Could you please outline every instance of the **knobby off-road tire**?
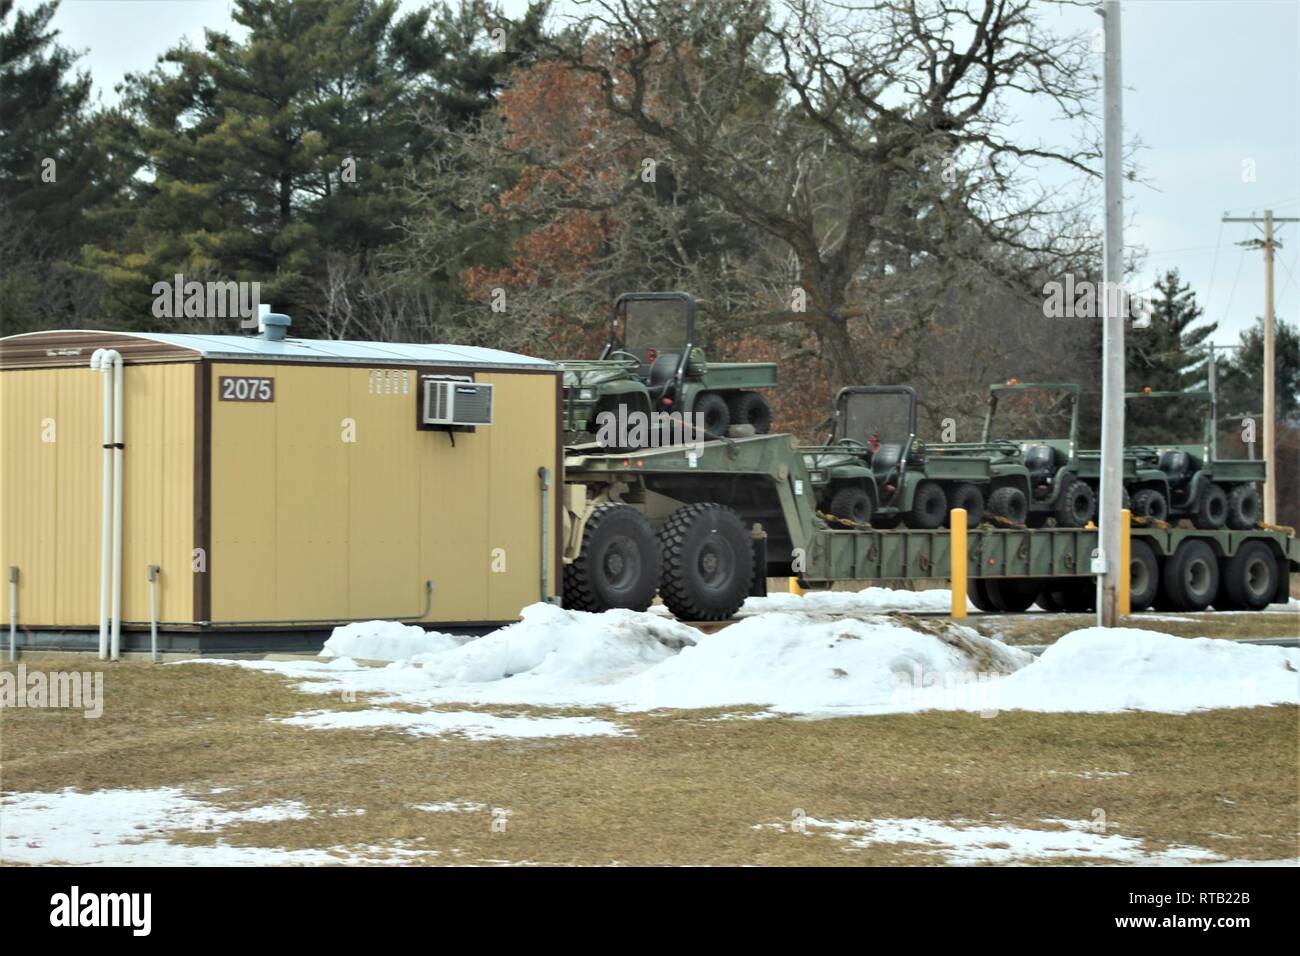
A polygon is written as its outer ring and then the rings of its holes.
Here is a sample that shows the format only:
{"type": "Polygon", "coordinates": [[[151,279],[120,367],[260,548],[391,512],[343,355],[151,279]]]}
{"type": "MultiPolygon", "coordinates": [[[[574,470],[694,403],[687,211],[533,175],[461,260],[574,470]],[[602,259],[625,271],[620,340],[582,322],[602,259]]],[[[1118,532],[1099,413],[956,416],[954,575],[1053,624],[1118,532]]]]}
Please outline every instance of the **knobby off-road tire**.
{"type": "Polygon", "coordinates": [[[727,401],[718,393],[706,392],[697,397],[694,404],[690,421],[696,421],[695,416],[701,416],[705,432],[704,439],[714,439],[725,436],[731,421],[731,416],[727,401]]]}
{"type": "Polygon", "coordinates": [[[1197,502],[1193,518],[1193,522],[1196,527],[1201,529],[1212,530],[1222,529],[1226,523],[1228,515],[1228,507],[1227,496],[1222,487],[1215,485],[1207,485],[1197,502]]]}
{"type": "Polygon", "coordinates": [[[1261,518],[1262,507],[1259,491],[1254,485],[1242,484],[1234,487],[1228,495],[1226,522],[1229,528],[1236,530],[1250,530],[1255,528],[1261,518]]]}
{"type": "Polygon", "coordinates": [[[912,508],[904,515],[904,522],[909,528],[927,530],[937,529],[943,524],[948,512],[947,498],[941,486],[934,482],[926,480],[919,483],[915,489],[912,508]]]}
{"type": "Polygon", "coordinates": [[[1132,500],[1132,516],[1164,521],[1168,519],[1168,502],[1163,493],[1156,489],[1142,489],[1135,493],[1132,500]]]}
{"type": "Polygon", "coordinates": [[[850,528],[870,523],[872,519],[873,507],[870,495],[864,488],[848,486],[837,490],[831,500],[829,508],[830,514],[838,518],[847,519],[855,524],[843,525],[850,528]]]}
{"type": "Polygon", "coordinates": [[[595,612],[621,607],[644,612],[652,603],[660,578],[660,551],[653,530],[643,515],[628,505],[608,504],[600,507],[590,516],[584,528],[581,548],[577,558],[563,570],[563,603],[566,608],[595,612]]]}
{"type": "Polygon", "coordinates": [[[754,561],[750,535],[739,516],[731,509],[716,503],[698,503],[679,508],[671,514],[658,533],[661,564],[659,591],[664,603],[675,616],[684,621],[724,620],[731,617],[742,605],[750,590],[754,561]]]}
{"type": "Polygon", "coordinates": [[[948,513],[945,517],[944,526],[951,527],[951,511],[959,508],[967,510],[967,528],[972,529],[978,527],[983,519],[985,507],[984,494],[978,486],[972,483],[960,483],[954,487],[948,496],[948,513]]]}
{"type": "Polygon", "coordinates": [[[1028,501],[1023,491],[1013,486],[1004,486],[993,491],[987,501],[987,512],[993,514],[1019,525],[1025,524],[1028,516],[1028,501]]]}
{"type": "Polygon", "coordinates": [[[731,425],[752,425],[756,435],[769,434],[772,423],[772,412],[766,397],[756,392],[738,392],[728,399],[731,425]]]}
{"type": "Polygon", "coordinates": [[[1076,479],[1070,482],[1062,492],[1055,514],[1057,527],[1083,527],[1094,518],[1096,510],[1096,496],[1091,486],[1083,481],[1076,479]]]}

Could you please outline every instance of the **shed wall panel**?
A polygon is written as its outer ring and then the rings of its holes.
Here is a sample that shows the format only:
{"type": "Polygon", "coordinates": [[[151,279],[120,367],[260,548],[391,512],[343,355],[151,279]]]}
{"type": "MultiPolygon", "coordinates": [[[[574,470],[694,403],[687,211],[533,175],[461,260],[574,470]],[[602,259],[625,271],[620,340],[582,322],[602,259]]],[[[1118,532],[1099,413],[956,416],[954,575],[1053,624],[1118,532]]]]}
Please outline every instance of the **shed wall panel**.
{"type": "MultiPolygon", "coordinates": [[[[0,375],[0,566],[20,568],[19,619],[24,626],[98,627],[99,614],[101,542],[102,375],[86,367],[9,370],[0,375]]],[[[162,566],[158,613],[163,620],[189,622],[192,613],[190,559],[193,519],[193,364],[125,366],[124,399],[122,613],[124,621],[149,619],[147,565],[162,566]]],[[[8,589],[4,588],[2,614],[8,616],[8,589]]]]}
{"type": "MultiPolygon", "coordinates": [[[[555,467],[558,442],[554,374],[481,372],[474,378],[495,385],[495,424],[453,434],[416,428],[420,369],[218,363],[212,365],[212,621],[273,623],[418,616],[424,609],[424,581],[434,581],[433,605],[425,620],[442,622],[511,620],[539,595],[540,549],[538,466],[555,467]],[[274,402],[221,401],[221,380],[227,376],[274,377],[274,402]],[[492,570],[497,556],[504,557],[504,571],[492,570]]],[[[551,589],[555,593],[558,568],[550,567],[551,589]]]]}

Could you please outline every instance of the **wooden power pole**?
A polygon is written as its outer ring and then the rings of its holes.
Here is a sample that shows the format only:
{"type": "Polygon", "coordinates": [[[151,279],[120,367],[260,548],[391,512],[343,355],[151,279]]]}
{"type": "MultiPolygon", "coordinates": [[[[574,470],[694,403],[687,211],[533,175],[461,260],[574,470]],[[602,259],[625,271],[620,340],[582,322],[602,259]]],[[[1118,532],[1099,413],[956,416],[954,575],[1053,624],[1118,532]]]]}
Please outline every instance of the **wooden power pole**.
{"type": "Polygon", "coordinates": [[[1265,276],[1263,419],[1263,456],[1266,461],[1264,493],[1264,521],[1269,524],[1276,524],[1275,437],[1275,374],[1276,370],[1273,266],[1275,246],[1274,224],[1300,222],[1300,219],[1274,217],[1271,210],[1265,210],[1263,217],[1222,217],[1222,222],[1241,222],[1262,225],[1263,241],[1254,243],[1263,249],[1265,276]]]}

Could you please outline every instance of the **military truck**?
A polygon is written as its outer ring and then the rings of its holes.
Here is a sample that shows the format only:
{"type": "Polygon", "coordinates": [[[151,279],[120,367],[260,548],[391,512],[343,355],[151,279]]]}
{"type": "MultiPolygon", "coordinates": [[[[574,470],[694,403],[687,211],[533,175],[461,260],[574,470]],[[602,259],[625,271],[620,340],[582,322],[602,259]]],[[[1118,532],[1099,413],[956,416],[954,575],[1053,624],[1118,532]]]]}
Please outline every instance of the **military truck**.
{"type": "Polygon", "coordinates": [[[950,455],[982,457],[988,461],[990,469],[988,511],[1011,523],[1043,528],[1050,519],[1058,527],[1085,527],[1096,515],[1096,485],[1085,478],[1089,470],[1078,454],[1079,386],[1069,383],[1020,383],[1014,380],[990,386],[986,417],[980,442],[931,444],[931,460],[950,455]],[[1053,437],[1031,437],[1045,432],[1053,437]]]}
{"type": "Polygon", "coordinates": [[[1146,390],[1126,394],[1125,457],[1137,461],[1131,478],[1126,468],[1125,483],[1135,516],[1170,521],[1188,519],[1199,529],[1253,530],[1263,515],[1258,483],[1265,481],[1266,461],[1218,458],[1213,395],[1210,391],[1173,392],[1146,390]],[[1185,442],[1199,429],[1200,441],[1185,442]]]}
{"type": "Polygon", "coordinates": [[[825,444],[801,447],[819,511],[831,526],[892,528],[901,523],[910,528],[933,529],[948,524],[952,508],[966,508],[971,527],[980,524],[985,510],[985,494],[990,482],[990,466],[986,457],[950,455],[927,459],[925,445],[917,440],[917,395],[910,385],[889,386],[857,386],[841,389],[836,398],[832,430],[825,444]]]}
{"type": "Polygon", "coordinates": [[[614,304],[606,343],[598,359],[561,362],[564,373],[564,428],[566,444],[595,440],[610,448],[632,448],[672,443],[671,438],[701,439],[691,424],[699,422],[707,437],[724,437],[732,426],[748,426],[752,435],[769,433],[773,415],[765,397],[756,390],[777,384],[777,369],[774,363],[709,363],[696,343],[696,302],[687,292],[639,293],[620,294],[614,304]],[[676,428],[670,428],[669,416],[676,418],[676,428]]]}

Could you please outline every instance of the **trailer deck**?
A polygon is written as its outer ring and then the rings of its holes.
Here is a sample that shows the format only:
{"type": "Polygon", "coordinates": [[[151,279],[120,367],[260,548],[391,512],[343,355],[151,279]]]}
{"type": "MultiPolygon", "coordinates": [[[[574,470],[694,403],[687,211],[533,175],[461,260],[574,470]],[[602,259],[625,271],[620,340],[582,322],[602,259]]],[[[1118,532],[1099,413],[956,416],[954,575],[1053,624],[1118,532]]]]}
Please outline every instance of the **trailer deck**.
{"type": "MultiPolygon", "coordinates": [[[[586,518],[601,505],[622,504],[634,507],[656,530],[682,506],[711,503],[733,510],[753,533],[755,560],[769,576],[791,576],[805,587],[818,588],[843,580],[892,581],[927,578],[953,579],[954,530],[833,529],[819,516],[802,450],[790,434],[712,440],[701,444],[615,453],[592,445],[570,448],[565,463],[565,565],[579,557],[586,518]]],[[[1258,529],[1248,531],[1208,530],[1150,525],[1131,529],[1131,563],[1135,601],[1150,606],[1196,611],[1208,605],[1253,609],[1287,600],[1289,572],[1300,571],[1300,541],[1289,531],[1258,529]]],[[[975,604],[997,610],[1025,609],[1041,593],[1049,610],[1083,610],[1094,581],[1090,564],[1099,539],[1096,528],[1014,528],[983,526],[965,532],[965,572],[975,604]]],[[[735,608],[718,607],[718,617],[729,617],[735,608]]]]}

